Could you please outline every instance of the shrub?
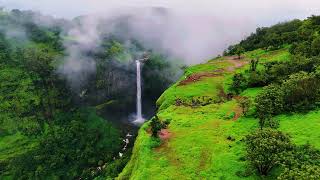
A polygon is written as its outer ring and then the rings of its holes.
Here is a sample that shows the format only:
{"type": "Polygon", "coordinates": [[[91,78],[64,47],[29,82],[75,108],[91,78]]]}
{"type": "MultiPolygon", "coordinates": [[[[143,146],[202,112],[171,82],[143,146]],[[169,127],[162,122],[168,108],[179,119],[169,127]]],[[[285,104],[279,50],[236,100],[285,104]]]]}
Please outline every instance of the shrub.
{"type": "Polygon", "coordinates": [[[312,73],[300,72],[291,75],[287,80],[282,81],[282,85],[270,85],[265,88],[255,99],[257,111],[257,115],[259,119],[265,119],[271,116],[279,114],[285,111],[289,112],[296,111],[302,111],[314,108],[316,104],[320,99],[320,80],[317,73],[312,73]]]}
{"type": "Polygon", "coordinates": [[[248,87],[262,87],[266,85],[267,85],[267,79],[268,81],[266,74],[263,72],[255,71],[253,71],[249,73],[248,82],[248,87]]]}
{"type": "Polygon", "coordinates": [[[320,178],[320,166],[312,165],[305,165],[301,167],[303,168],[297,169],[299,168],[289,169],[285,169],[283,173],[276,179],[281,180],[286,180],[290,179],[295,180],[301,179],[314,180],[319,180],[320,178]]]}
{"type": "Polygon", "coordinates": [[[158,133],[161,129],[165,128],[168,124],[167,123],[169,122],[164,123],[159,119],[157,115],[151,119],[151,123],[150,123],[152,135],[154,137],[158,137],[158,133]]]}
{"type": "Polygon", "coordinates": [[[259,61],[259,59],[254,60],[253,58],[250,62],[250,70],[251,72],[255,72],[257,68],[259,61]]]}
{"type": "Polygon", "coordinates": [[[284,81],[282,85],[282,89],[284,93],[285,106],[284,108],[288,111],[302,111],[304,110],[313,108],[315,104],[320,98],[319,93],[320,95],[320,80],[313,74],[309,74],[305,72],[300,72],[290,76],[288,80],[284,81]]]}
{"type": "Polygon", "coordinates": [[[246,158],[255,169],[262,175],[268,175],[271,170],[276,166],[280,164],[282,156],[285,152],[289,150],[293,147],[288,136],[279,131],[273,129],[267,128],[262,130],[258,130],[255,132],[247,136],[245,140],[246,144],[246,149],[247,151],[246,158]]]}
{"type": "Polygon", "coordinates": [[[295,167],[302,168],[303,165],[320,165],[320,151],[317,149],[308,144],[301,146],[297,146],[291,151],[286,154],[286,158],[284,159],[283,164],[286,168],[293,168],[295,167]]]}
{"type": "Polygon", "coordinates": [[[239,73],[237,73],[233,76],[232,83],[230,89],[233,92],[237,94],[241,93],[244,90],[248,87],[247,79],[245,78],[243,74],[239,73]]]}
{"type": "Polygon", "coordinates": [[[287,179],[305,179],[316,180],[320,179],[320,151],[311,146],[307,144],[307,145],[295,147],[292,151],[287,152],[285,156],[284,157],[283,163],[284,169],[283,171],[278,178],[278,179],[282,180],[287,179]]]}
{"type": "Polygon", "coordinates": [[[238,57],[238,59],[241,59],[241,55],[245,52],[245,50],[242,46],[238,45],[237,45],[235,49],[235,53],[238,57]]]}
{"type": "Polygon", "coordinates": [[[267,118],[262,127],[273,128],[273,129],[277,129],[279,126],[280,125],[279,120],[277,120],[273,118],[269,118],[268,120],[267,118]]]}

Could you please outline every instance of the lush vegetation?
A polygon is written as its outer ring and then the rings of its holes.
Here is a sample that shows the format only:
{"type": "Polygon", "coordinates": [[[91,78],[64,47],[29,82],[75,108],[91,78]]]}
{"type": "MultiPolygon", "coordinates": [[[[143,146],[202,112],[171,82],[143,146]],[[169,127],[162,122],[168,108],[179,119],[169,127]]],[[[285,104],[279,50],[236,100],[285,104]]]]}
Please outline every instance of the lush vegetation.
{"type": "MultiPolygon", "coordinates": [[[[162,94],[162,93],[179,75],[181,65],[165,56],[144,48],[139,41],[116,34],[101,34],[101,43],[94,48],[85,49],[80,53],[79,58],[94,59],[95,72],[82,73],[77,82],[73,82],[58,71],[70,55],[67,44],[79,45],[75,37],[71,37],[67,32],[81,22],[81,16],[72,21],[54,19],[29,11],[14,10],[10,12],[0,10],[0,179],[111,179],[117,177],[121,179],[202,179],[214,178],[219,179],[320,179],[320,169],[319,117],[320,91],[320,16],[312,16],[305,20],[295,20],[283,23],[267,28],[260,28],[238,44],[230,46],[224,53],[225,56],[214,59],[206,63],[185,68],[183,76],[162,94]],[[141,57],[143,52],[148,52],[149,60],[144,63],[143,71],[145,99],[151,103],[158,98],[156,115],[140,128],[131,157],[131,148],[124,150],[121,136],[127,133],[121,131],[116,124],[107,119],[126,117],[135,110],[135,91],[127,91],[135,85],[135,68],[133,59],[141,57]]],[[[121,21],[118,28],[125,31],[121,21]]],[[[151,111],[155,110],[153,106],[149,106],[151,111]]]]}
{"type": "Polygon", "coordinates": [[[1,179],[13,179],[58,178],[94,177],[102,173],[97,168],[113,161],[121,147],[120,132],[110,123],[96,115],[95,110],[84,107],[80,108],[74,101],[71,90],[64,79],[56,73],[56,61],[63,56],[64,50],[58,26],[41,26],[36,24],[31,20],[41,15],[30,12],[22,12],[17,9],[10,12],[2,12],[0,18],[1,29],[0,36],[1,55],[0,60],[0,77],[1,81],[0,86],[1,111],[0,120],[0,141],[2,145],[0,149],[1,179]]]}
{"type": "Polygon", "coordinates": [[[225,52],[225,56],[211,60],[207,63],[194,66],[187,68],[183,77],[166,91],[157,101],[158,109],[157,118],[146,124],[140,129],[131,160],[120,175],[118,179],[137,179],[144,178],[165,179],[169,178],[180,179],[187,177],[194,179],[287,179],[319,179],[320,174],[319,149],[319,108],[320,96],[319,77],[320,57],[318,51],[320,21],[318,16],[313,16],[305,20],[295,20],[283,23],[267,28],[260,28],[238,44],[229,47],[225,52]],[[159,133],[160,128],[165,128],[169,135],[165,136],[155,136],[155,132],[159,133]],[[161,122],[171,122],[167,127],[161,127],[161,122]]]}
{"type": "MultiPolygon", "coordinates": [[[[131,44],[127,45],[129,40],[108,34],[101,34],[101,43],[95,48],[84,49],[77,58],[93,59],[95,63],[95,72],[78,74],[77,82],[71,82],[59,69],[71,55],[68,49],[69,44],[81,47],[76,38],[67,33],[81,23],[81,17],[71,21],[49,17],[30,11],[13,10],[9,12],[0,9],[0,168],[0,179],[76,179],[115,178],[122,170],[129,159],[131,152],[130,144],[124,152],[122,137],[127,134],[127,129],[121,129],[119,125],[121,118],[126,118],[135,110],[135,91],[127,91],[135,85],[135,66],[133,58],[139,58],[141,52],[147,51],[150,56],[143,69],[144,77],[144,88],[146,101],[155,102],[165,88],[170,85],[175,78],[180,65],[168,63],[167,57],[145,49],[136,41],[130,39],[131,44]]],[[[153,105],[149,109],[154,110],[153,105]]]]}
{"type": "Polygon", "coordinates": [[[257,29],[257,32],[238,44],[229,48],[226,54],[238,54],[237,48],[241,47],[247,50],[252,50],[258,48],[270,50],[278,49],[289,45],[289,52],[293,55],[286,61],[273,61],[263,62],[258,69],[256,64],[259,63],[259,55],[250,58],[257,58],[250,61],[250,69],[234,75],[230,89],[236,94],[238,94],[248,88],[260,87],[264,87],[262,91],[255,98],[255,109],[254,116],[259,119],[259,125],[261,130],[247,137],[247,158],[261,175],[268,175],[272,169],[278,166],[282,167],[282,173],[277,177],[280,179],[297,179],[302,178],[315,179],[319,178],[319,165],[318,151],[309,146],[295,147],[292,145],[288,136],[282,134],[282,132],[269,129],[267,128],[279,128],[279,122],[275,120],[274,116],[287,113],[306,112],[317,108],[320,101],[319,64],[318,42],[319,42],[318,32],[320,25],[318,16],[313,16],[303,21],[296,20],[289,22],[283,23],[267,28],[257,29]],[[302,159],[298,158],[302,150],[307,157],[314,157],[310,159],[302,159]]]}

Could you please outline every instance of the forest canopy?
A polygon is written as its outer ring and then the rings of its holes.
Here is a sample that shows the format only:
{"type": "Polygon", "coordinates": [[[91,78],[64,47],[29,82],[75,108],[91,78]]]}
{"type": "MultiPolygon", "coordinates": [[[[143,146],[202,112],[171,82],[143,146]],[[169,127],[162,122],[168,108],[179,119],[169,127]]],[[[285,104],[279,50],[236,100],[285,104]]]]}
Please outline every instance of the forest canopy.
{"type": "MultiPolygon", "coordinates": [[[[144,82],[145,100],[152,104],[175,79],[179,70],[179,63],[173,64],[169,61],[167,56],[159,54],[145,48],[137,41],[131,38],[127,39],[110,34],[102,35],[98,45],[87,47],[78,37],[70,35],[70,31],[77,27],[85,17],[79,17],[72,21],[54,18],[30,11],[14,10],[10,11],[0,10],[0,144],[5,141],[5,146],[0,147],[0,151],[8,154],[4,156],[0,155],[0,179],[5,178],[22,179],[53,178],[72,179],[79,178],[92,179],[99,176],[112,178],[118,175],[130,157],[131,148],[123,153],[123,145],[122,137],[127,134],[126,129],[119,128],[119,124],[123,118],[127,119],[130,114],[135,110],[135,90],[129,91],[135,84],[135,69],[134,58],[138,58],[142,52],[148,52],[150,57],[143,69],[145,76],[144,82]],[[84,59],[92,60],[92,71],[84,71],[78,72],[66,65],[69,61],[72,67],[76,67],[84,59]],[[69,78],[68,75],[75,77],[76,82],[69,78]],[[119,151],[123,154],[119,158],[119,151]],[[75,48],[81,52],[74,51],[75,48]]],[[[154,106],[150,106],[148,111],[154,111],[154,106]]]]}

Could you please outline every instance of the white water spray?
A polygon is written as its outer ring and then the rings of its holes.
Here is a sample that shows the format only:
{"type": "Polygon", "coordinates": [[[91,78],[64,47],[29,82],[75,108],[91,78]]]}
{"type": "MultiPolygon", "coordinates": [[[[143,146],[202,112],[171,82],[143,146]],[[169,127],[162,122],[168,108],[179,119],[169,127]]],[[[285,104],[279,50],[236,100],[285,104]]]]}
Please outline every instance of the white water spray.
{"type": "Polygon", "coordinates": [[[136,119],[133,123],[140,124],[144,123],[144,120],[142,116],[142,112],[141,95],[141,64],[140,60],[136,60],[136,65],[137,77],[136,82],[137,80],[137,91],[136,108],[137,112],[136,119]]]}

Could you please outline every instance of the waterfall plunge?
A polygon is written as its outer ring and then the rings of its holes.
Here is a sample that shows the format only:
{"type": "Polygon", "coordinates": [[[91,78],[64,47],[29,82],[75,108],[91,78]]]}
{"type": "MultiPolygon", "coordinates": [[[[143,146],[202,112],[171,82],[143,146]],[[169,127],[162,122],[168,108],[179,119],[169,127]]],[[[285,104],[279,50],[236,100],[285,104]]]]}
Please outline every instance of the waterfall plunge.
{"type": "Polygon", "coordinates": [[[134,122],[136,124],[140,124],[144,123],[145,120],[143,119],[142,114],[141,96],[141,62],[138,60],[136,60],[136,65],[137,77],[136,82],[137,80],[137,92],[136,96],[137,100],[136,105],[137,112],[136,119],[134,122]]]}

